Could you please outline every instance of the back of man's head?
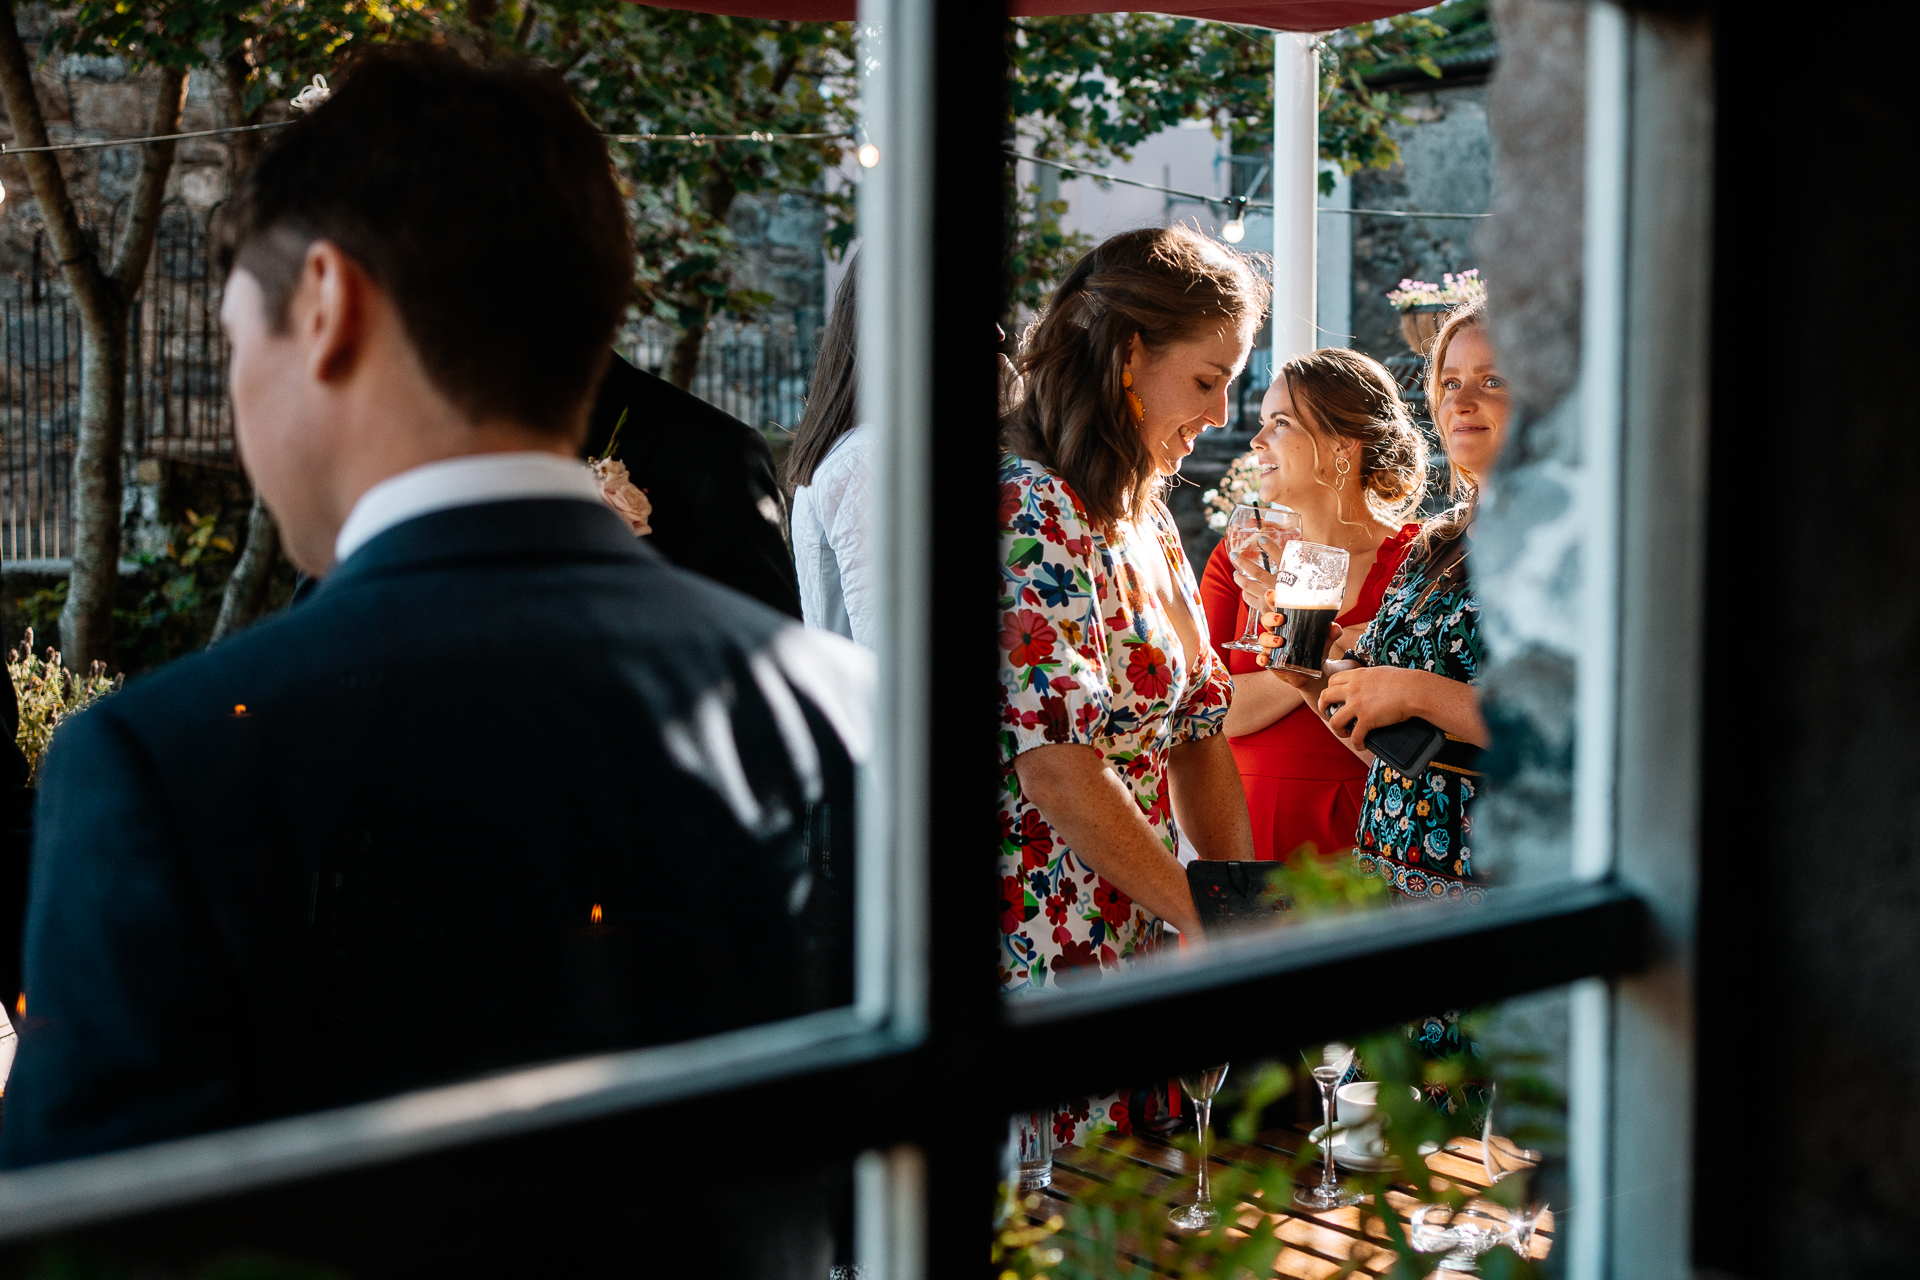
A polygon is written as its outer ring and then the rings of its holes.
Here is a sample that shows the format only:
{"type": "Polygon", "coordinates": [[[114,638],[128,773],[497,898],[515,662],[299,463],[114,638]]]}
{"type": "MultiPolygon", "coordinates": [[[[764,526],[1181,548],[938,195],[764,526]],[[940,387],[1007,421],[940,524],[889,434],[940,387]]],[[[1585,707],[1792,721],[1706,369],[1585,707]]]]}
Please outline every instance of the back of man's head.
{"type": "Polygon", "coordinates": [[[525,62],[475,66],[442,49],[402,45],[356,59],[328,101],[276,135],[241,183],[228,231],[234,264],[258,280],[274,328],[284,331],[307,249],[316,240],[329,240],[357,262],[391,298],[435,388],[472,421],[510,420],[560,437],[577,430],[632,290],[634,255],[629,226],[604,141],[583,115],[558,75],[525,62]]]}

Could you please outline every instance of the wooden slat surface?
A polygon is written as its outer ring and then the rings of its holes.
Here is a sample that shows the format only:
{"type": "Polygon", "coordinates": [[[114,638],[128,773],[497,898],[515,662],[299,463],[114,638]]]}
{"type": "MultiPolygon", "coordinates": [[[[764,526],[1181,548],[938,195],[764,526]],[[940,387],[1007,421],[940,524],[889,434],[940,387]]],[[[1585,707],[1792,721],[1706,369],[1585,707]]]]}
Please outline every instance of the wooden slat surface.
{"type": "MultiPolygon", "coordinates": [[[[1380,1243],[1385,1231],[1377,1219],[1363,1232],[1361,1210],[1355,1206],[1313,1215],[1286,1205],[1269,1205],[1257,1190],[1236,1206],[1235,1220],[1247,1231],[1259,1227],[1264,1219],[1276,1220],[1276,1236],[1285,1244],[1271,1274],[1291,1280],[1324,1280],[1357,1262],[1360,1275],[1376,1275],[1391,1267],[1392,1253],[1380,1243]]],[[[1140,1194],[1158,1212],[1192,1200],[1197,1156],[1159,1139],[1145,1136],[1124,1139],[1102,1134],[1094,1139],[1094,1149],[1066,1146],[1056,1150],[1053,1180],[1035,1220],[1052,1215],[1109,1180],[1109,1172],[1121,1167],[1146,1176],[1140,1194]]],[[[1261,1132],[1250,1144],[1216,1136],[1209,1162],[1221,1169],[1234,1167],[1258,1173],[1289,1164],[1308,1142],[1303,1130],[1284,1129],[1261,1132]]],[[[1479,1142],[1462,1138],[1426,1159],[1438,1190],[1452,1184],[1472,1194],[1486,1189],[1479,1142]]],[[[1388,1206],[1405,1225],[1414,1208],[1425,1200],[1410,1183],[1395,1179],[1386,1191],[1388,1206]]],[[[1532,1257],[1544,1258],[1552,1248],[1554,1223],[1548,1214],[1533,1241],[1532,1257]]],[[[1119,1253],[1144,1262],[1138,1241],[1122,1237],[1119,1253]]],[[[1174,1245],[1164,1241],[1155,1269],[1165,1276],[1174,1245]]],[[[1314,1161],[1301,1176],[1303,1181],[1318,1179],[1317,1149],[1314,1161]]],[[[1442,1270],[1432,1274],[1442,1280],[1457,1273],[1442,1270]]]]}

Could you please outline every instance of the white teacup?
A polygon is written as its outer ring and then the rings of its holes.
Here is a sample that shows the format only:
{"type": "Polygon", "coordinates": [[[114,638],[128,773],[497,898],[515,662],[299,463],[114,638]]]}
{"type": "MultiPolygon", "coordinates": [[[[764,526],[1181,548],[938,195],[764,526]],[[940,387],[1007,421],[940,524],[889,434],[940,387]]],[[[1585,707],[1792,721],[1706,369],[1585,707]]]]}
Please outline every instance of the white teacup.
{"type": "Polygon", "coordinates": [[[1336,1092],[1336,1120],[1345,1131],[1345,1145],[1349,1154],[1369,1158],[1379,1158],[1386,1154],[1387,1146],[1384,1135],[1388,1117],[1380,1113],[1378,1107],[1378,1081],[1356,1081],[1340,1087],[1336,1092]]]}

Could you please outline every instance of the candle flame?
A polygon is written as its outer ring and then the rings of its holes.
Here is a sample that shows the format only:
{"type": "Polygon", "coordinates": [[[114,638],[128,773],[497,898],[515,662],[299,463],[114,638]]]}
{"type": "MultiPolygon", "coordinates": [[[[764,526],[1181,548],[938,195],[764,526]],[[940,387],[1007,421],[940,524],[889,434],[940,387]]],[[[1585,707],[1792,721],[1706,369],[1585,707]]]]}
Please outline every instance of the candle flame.
{"type": "Polygon", "coordinates": [[[16,1003],[16,1008],[18,1015],[24,1017],[26,1012],[26,996],[23,990],[18,996],[16,1003]]]}
{"type": "Polygon", "coordinates": [[[590,914],[590,923],[596,925],[601,923],[603,914],[601,905],[596,903],[592,906],[590,914]]]}
{"type": "Polygon", "coordinates": [[[233,715],[238,717],[247,715],[247,708],[245,704],[235,704],[233,708],[233,715]]]}

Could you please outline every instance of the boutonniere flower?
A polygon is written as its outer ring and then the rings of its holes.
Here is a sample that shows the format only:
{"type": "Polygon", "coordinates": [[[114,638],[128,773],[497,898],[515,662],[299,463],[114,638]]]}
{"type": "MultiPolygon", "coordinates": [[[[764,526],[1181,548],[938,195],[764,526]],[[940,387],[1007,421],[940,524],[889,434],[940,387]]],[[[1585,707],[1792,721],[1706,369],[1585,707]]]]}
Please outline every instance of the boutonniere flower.
{"type": "Polygon", "coordinates": [[[636,536],[650,535],[651,504],[646,492],[632,483],[625,463],[617,460],[612,456],[627,415],[624,409],[608,442],[604,455],[588,459],[588,466],[599,485],[600,497],[607,506],[626,521],[636,536]]]}

